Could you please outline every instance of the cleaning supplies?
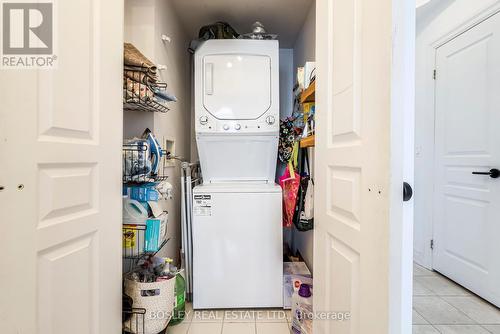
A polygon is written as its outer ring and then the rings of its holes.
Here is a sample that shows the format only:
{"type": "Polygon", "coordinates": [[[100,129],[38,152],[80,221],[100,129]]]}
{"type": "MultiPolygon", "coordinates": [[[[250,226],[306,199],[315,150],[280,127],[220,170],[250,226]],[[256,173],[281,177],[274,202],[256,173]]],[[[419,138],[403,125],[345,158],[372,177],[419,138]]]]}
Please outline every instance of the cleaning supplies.
{"type": "Polygon", "coordinates": [[[284,262],[283,265],[283,309],[291,309],[292,305],[292,298],[294,293],[297,293],[302,283],[311,284],[313,283],[312,275],[305,262],[284,262]]]}
{"type": "Polygon", "coordinates": [[[185,316],[185,307],[186,287],[185,280],[183,276],[183,270],[176,272],[176,279],[174,291],[175,299],[173,314],[172,318],[169,323],[170,325],[174,325],[179,323],[183,321],[185,316]]]}
{"type": "Polygon", "coordinates": [[[144,221],[148,218],[149,214],[147,210],[141,202],[131,199],[127,197],[123,197],[123,220],[124,224],[144,224],[144,221]]]}
{"type": "Polygon", "coordinates": [[[154,252],[158,251],[162,242],[161,229],[161,219],[147,219],[146,222],[145,238],[144,243],[145,245],[144,250],[147,252],[154,252]]]}
{"type": "Polygon", "coordinates": [[[313,301],[312,297],[311,286],[307,284],[301,284],[299,289],[292,297],[292,333],[299,334],[312,334],[313,305],[313,301]]]}
{"type": "Polygon", "coordinates": [[[162,270],[160,274],[160,276],[165,277],[170,277],[171,275],[171,264],[173,261],[173,259],[166,257],[168,258],[164,258],[164,264],[162,270]]]}
{"type": "Polygon", "coordinates": [[[136,200],[141,202],[154,201],[158,201],[160,198],[160,193],[156,190],[157,184],[152,182],[148,183],[142,184],[136,184],[124,185],[124,195],[128,196],[131,199],[136,200]]]}

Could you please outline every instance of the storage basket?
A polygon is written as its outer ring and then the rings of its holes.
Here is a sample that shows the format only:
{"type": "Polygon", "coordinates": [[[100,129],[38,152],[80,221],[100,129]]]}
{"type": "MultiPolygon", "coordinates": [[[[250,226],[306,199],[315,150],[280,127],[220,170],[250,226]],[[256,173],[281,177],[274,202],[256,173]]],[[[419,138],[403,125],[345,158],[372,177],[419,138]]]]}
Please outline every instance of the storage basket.
{"type": "Polygon", "coordinates": [[[139,317],[135,314],[132,314],[132,319],[124,324],[124,331],[136,334],[140,334],[144,327],[144,334],[157,334],[166,328],[172,315],[175,299],[174,295],[175,277],[157,282],[147,283],[143,283],[125,279],[125,293],[133,299],[133,308],[142,308],[146,310],[144,317],[139,317]]]}

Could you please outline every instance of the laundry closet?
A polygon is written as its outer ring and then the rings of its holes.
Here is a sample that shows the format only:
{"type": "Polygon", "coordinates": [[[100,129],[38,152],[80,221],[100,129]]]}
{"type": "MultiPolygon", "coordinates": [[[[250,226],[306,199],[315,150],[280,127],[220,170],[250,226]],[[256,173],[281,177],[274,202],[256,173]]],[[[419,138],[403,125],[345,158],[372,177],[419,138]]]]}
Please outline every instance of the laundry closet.
{"type": "MultiPolygon", "coordinates": [[[[312,197],[314,152],[315,4],[313,0],[239,2],[227,1],[125,0],[124,111],[123,117],[124,157],[124,331],[135,333],[153,333],[167,325],[170,319],[148,320],[144,313],[154,303],[182,304],[195,310],[291,308],[292,280],[302,279],[312,287],[313,250],[313,230],[312,203],[307,202],[309,217],[302,217],[307,196],[312,197]],[[224,36],[213,35],[218,26],[225,32],[224,36]],[[146,278],[145,268],[155,274],[146,278]],[[307,225],[296,228],[301,220],[307,225]]],[[[181,313],[179,323],[191,321],[181,313]]]]}
{"type": "Polygon", "coordinates": [[[0,333],[80,334],[99,333],[288,333],[292,327],[308,334],[312,321],[316,334],[353,332],[368,333],[409,332],[411,312],[411,201],[403,203],[403,172],[405,149],[413,146],[404,137],[413,113],[413,53],[415,4],[405,1],[255,0],[85,0],[63,1],[47,0],[40,4],[9,1],[0,10],[12,22],[1,29],[4,41],[1,66],[0,151],[1,158],[0,191],[2,232],[0,282],[5,288],[0,303],[0,333]],[[31,59],[51,60],[36,65],[31,59]]]}

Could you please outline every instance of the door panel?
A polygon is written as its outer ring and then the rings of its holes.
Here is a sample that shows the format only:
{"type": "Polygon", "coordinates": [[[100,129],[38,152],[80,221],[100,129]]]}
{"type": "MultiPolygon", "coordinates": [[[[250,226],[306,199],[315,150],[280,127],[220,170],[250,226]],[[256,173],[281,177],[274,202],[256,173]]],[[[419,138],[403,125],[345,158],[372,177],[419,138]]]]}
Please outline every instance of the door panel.
{"type": "MultiPolygon", "coordinates": [[[[401,325],[402,319],[394,319],[394,313],[399,317],[411,312],[411,306],[399,304],[407,297],[402,288],[400,277],[390,281],[389,273],[398,271],[400,267],[392,267],[390,243],[401,244],[402,234],[391,234],[394,224],[402,225],[402,176],[403,170],[402,147],[393,144],[402,142],[403,119],[392,111],[392,79],[398,71],[393,69],[396,48],[393,44],[393,5],[398,1],[334,0],[316,1],[316,42],[317,80],[316,102],[317,106],[315,166],[314,297],[315,312],[350,312],[351,318],[346,321],[314,321],[314,333],[388,334],[406,332],[400,328],[409,328],[409,324],[401,325]],[[389,304],[392,294],[400,296],[394,305],[389,304]]],[[[411,24],[410,16],[405,17],[405,24],[411,24]]],[[[406,27],[400,26],[401,35],[406,27]]],[[[409,296],[412,288],[405,290],[409,296]]],[[[394,39],[395,45],[400,41],[394,39]]]]}
{"type": "Polygon", "coordinates": [[[38,76],[38,88],[39,130],[40,140],[53,141],[82,140],[93,141],[98,133],[96,114],[99,110],[95,104],[98,90],[101,86],[96,81],[95,75],[99,65],[97,51],[99,39],[99,34],[95,31],[98,27],[98,2],[89,0],[79,0],[68,3],[58,3],[56,7],[60,13],[72,12],[71,14],[57,15],[57,22],[60,29],[57,29],[58,55],[58,68],[50,71],[39,71],[38,76]],[[65,89],[69,92],[65,94],[61,94],[65,89]],[[71,27],[71,29],[65,29],[61,27],[71,27]]]}
{"type": "Polygon", "coordinates": [[[99,301],[98,291],[94,288],[99,285],[97,279],[98,270],[97,245],[96,234],[93,233],[54,247],[39,253],[37,264],[38,268],[38,318],[39,334],[66,333],[99,333],[98,319],[99,301]],[[80,305],[76,311],[74,307],[68,307],[68,299],[76,301],[80,305]]]}
{"type": "Polygon", "coordinates": [[[57,2],[55,9],[55,34],[58,63],[57,68],[24,70],[13,69],[1,71],[0,116],[0,154],[2,163],[0,167],[0,191],[2,235],[0,245],[0,266],[7,269],[0,276],[0,284],[6,288],[0,301],[0,333],[68,334],[120,333],[121,329],[121,172],[122,115],[123,1],[78,0],[57,2]]]}
{"type": "Polygon", "coordinates": [[[437,49],[436,59],[437,63],[435,143],[435,174],[434,249],[433,268],[500,307],[500,266],[494,254],[498,254],[500,250],[497,238],[500,233],[500,226],[498,222],[500,218],[500,179],[495,179],[482,175],[472,175],[473,171],[488,171],[492,168],[500,168],[500,153],[498,146],[500,139],[498,128],[500,117],[498,110],[500,101],[500,15],[496,14],[437,49]]]}

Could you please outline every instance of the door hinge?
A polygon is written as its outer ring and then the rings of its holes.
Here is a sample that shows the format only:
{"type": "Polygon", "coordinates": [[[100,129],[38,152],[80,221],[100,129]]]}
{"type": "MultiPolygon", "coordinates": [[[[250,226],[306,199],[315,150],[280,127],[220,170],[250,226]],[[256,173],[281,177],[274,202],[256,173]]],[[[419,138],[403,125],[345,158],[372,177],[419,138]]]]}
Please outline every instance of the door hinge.
{"type": "Polygon", "coordinates": [[[434,239],[431,239],[430,242],[430,247],[432,251],[434,248],[434,239]]]}
{"type": "Polygon", "coordinates": [[[433,79],[436,80],[437,75],[437,71],[435,68],[433,71],[433,79]]]}

